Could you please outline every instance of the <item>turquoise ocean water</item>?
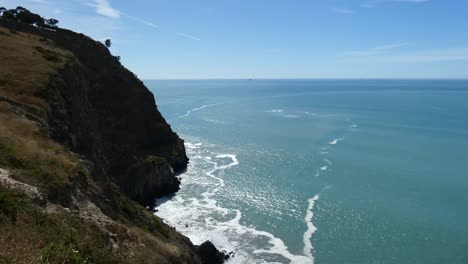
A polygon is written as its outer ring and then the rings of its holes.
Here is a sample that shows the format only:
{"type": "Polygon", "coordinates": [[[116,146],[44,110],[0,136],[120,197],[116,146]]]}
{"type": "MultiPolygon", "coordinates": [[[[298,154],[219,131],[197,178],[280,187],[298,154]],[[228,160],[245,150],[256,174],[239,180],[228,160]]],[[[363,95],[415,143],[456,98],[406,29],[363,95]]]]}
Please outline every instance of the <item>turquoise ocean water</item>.
{"type": "Polygon", "coordinates": [[[159,109],[176,132],[185,140],[190,162],[188,171],[182,175],[181,191],[171,198],[158,200],[160,204],[158,214],[197,244],[209,239],[220,248],[237,253],[232,263],[468,263],[468,81],[364,80],[231,80],[188,81],[146,81],[147,85],[155,95],[159,109]]]}

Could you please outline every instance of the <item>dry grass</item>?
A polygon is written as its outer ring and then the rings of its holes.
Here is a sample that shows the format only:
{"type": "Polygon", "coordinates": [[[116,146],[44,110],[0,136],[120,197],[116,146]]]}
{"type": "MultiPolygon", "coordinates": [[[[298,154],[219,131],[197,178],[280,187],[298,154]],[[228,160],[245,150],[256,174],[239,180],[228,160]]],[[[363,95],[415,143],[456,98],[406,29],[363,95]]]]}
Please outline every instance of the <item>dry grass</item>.
{"type": "Polygon", "coordinates": [[[26,33],[10,33],[7,28],[0,27],[0,95],[18,102],[32,106],[46,109],[47,105],[44,99],[44,93],[50,78],[72,58],[72,53],[59,48],[50,40],[44,41],[38,36],[26,33]]]}
{"type": "MultiPolygon", "coordinates": [[[[43,39],[38,36],[22,32],[12,33],[6,28],[0,27],[0,96],[8,99],[40,110],[47,111],[48,107],[47,103],[48,85],[52,76],[58,72],[72,58],[73,54],[58,47],[51,41],[43,39]]],[[[16,112],[12,111],[15,107],[4,101],[0,101],[0,166],[16,169],[22,180],[33,184],[57,188],[65,187],[69,182],[69,176],[76,172],[78,161],[69,153],[39,130],[37,125],[16,112]]]]}
{"type": "MultiPolygon", "coordinates": [[[[33,122],[17,115],[0,111],[0,166],[16,169],[23,175],[25,181],[41,186],[50,186],[63,187],[69,183],[69,176],[77,172],[78,168],[78,160],[57,144],[42,134],[33,122]]],[[[0,109],[5,108],[9,109],[0,103],[0,109]]]]}
{"type": "Polygon", "coordinates": [[[81,220],[69,214],[53,214],[49,215],[44,213],[32,206],[24,197],[10,192],[0,187],[0,205],[4,205],[7,201],[16,207],[16,211],[14,219],[9,215],[0,210],[0,263],[46,263],[50,264],[54,263],[67,263],[71,264],[86,263],[122,263],[122,259],[112,253],[109,247],[106,248],[108,237],[105,231],[93,223],[81,220]]]}
{"type": "MultiPolygon", "coordinates": [[[[109,247],[109,238],[107,233],[93,223],[85,221],[71,214],[45,214],[23,198],[0,186],[0,263],[85,263],[151,263],[187,263],[190,258],[189,253],[174,245],[172,230],[159,219],[121,193],[116,193],[115,197],[119,210],[119,223],[110,229],[117,235],[119,241],[127,241],[129,252],[112,252],[109,247]],[[130,227],[130,231],[126,228],[122,224],[130,227]]],[[[69,195],[66,191],[70,183],[70,177],[80,171],[80,163],[72,154],[41,131],[36,123],[19,114],[27,108],[21,109],[16,105],[0,100],[0,167],[12,170],[20,181],[46,188],[49,200],[54,194],[63,199],[69,195]]],[[[53,42],[41,40],[38,36],[25,33],[12,34],[7,29],[0,27],[0,96],[37,109],[47,111],[47,86],[52,76],[63,67],[74,55],[57,47],[53,42]]]]}

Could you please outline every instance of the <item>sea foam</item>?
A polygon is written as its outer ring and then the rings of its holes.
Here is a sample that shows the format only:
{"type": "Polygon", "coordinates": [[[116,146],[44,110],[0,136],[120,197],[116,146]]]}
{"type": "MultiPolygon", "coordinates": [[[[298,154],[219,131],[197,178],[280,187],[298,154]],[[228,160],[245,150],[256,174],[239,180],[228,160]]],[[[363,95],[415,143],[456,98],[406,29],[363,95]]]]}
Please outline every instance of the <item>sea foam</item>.
{"type": "Polygon", "coordinates": [[[282,109],[271,109],[273,110],[268,110],[264,112],[275,113],[281,113],[285,111],[282,109]]]}
{"type": "Polygon", "coordinates": [[[253,226],[242,224],[242,211],[235,209],[225,208],[219,205],[216,199],[216,195],[225,185],[222,174],[240,164],[238,157],[234,154],[220,153],[214,154],[203,144],[186,143],[187,152],[191,160],[186,175],[181,176],[181,190],[169,200],[158,199],[160,205],[156,214],[161,217],[169,224],[190,238],[194,244],[200,244],[207,240],[212,241],[219,249],[235,252],[235,257],[228,262],[233,264],[242,263],[268,263],[261,258],[263,254],[279,255],[294,264],[308,264],[313,263],[311,237],[316,228],[312,225],[312,207],[310,199],[306,214],[306,221],[307,229],[304,235],[304,255],[296,255],[291,253],[285,243],[279,238],[268,232],[259,230],[253,226]]]}
{"type": "Polygon", "coordinates": [[[313,263],[314,259],[313,254],[312,256],[313,246],[311,240],[312,236],[315,232],[317,229],[314,225],[312,221],[313,215],[313,209],[315,202],[319,199],[319,195],[315,195],[315,196],[309,199],[308,202],[308,206],[305,218],[304,219],[307,225],[307,229],[303,236],[304,247],[303,251],[306,256],[308,256],[312,263],[313,263]]]}
{"type": "Polygon", "coordinates": [[[338,142],[343,140],[345,138],[343,137],[339,138],[338,138],[334,140],[329,143],[331,145],[336,145],[338,142]]]}
{"type": "Polygon", "coordinates": [[[179,116],[179,118],[183,118],[187,117],[192,114],[192,113],[203,109],[209,107],[211,107],[224,104],[229,102],[221,102],[223,103],[207,104],[200,107],[195,108],[188,110],[187,110],[186,114],[179,116]]]}

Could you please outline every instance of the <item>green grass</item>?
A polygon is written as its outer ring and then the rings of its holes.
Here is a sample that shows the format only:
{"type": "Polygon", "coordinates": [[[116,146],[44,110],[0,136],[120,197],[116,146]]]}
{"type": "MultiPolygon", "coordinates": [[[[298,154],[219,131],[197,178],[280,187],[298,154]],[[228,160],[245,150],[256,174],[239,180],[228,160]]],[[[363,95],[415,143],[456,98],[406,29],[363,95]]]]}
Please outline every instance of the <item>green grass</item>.
{"type": "Polygon", "coordinates": [[[34,207],[27,199],[0,186],[0,263],[86,263],[120,263],[124,260],[105,246],[108,240],[107,233],[93,223],[79,219],[70,214],[61,213],[57,214],[46,214],[34,207]]]}
{"type": "Polygon", "coordinates": [[[73,54],[60,48],[51,41],[43,41],[39,36],[21,32],[15,34],[9,33],[7,28],[0,27],[0,76],[0,167],[9,169],[14,171],[14,177],[21,181],[40,187],[53,198],[65,197],[70,188],[71,182],[71,177],[80,173],[81,169],[78,159],[61,146],[48,137],[35,122],[29,120],[17,111],[18,105],[24,106],[20,112],[25,110],[29,112],[35,109],[33,114],[46,121],[48,108],[47,100],[53,92],[48,85],[52,77],[73,58],[73,54]],[[12,104],[8,101],[17,102],[12,104]]]}
{"type": "Polygon", "coordinates": [[[77,158],[75,157],[62,147],[43,134],[32,121],[26,119],[4,110],[0,109],[0,167],[14,170],[17,179],[40,187],[52,196],[59,196],[68,190],[72,176],[80,173],[81,167],[77,158]]]}
{"type": "Polygon", "coordinates": [[[163,224],[162,220],[156,217],[151,213],[143,207],[123,194],[118,191],[114,192],[114,197],[117,203],[119,212],[119,220],[124,223],[131,226],[136,226],[142,228],[151,233],[157,236],[162,236],[165,238],[169,238],[169,231],[167,226],[163,224]]]}

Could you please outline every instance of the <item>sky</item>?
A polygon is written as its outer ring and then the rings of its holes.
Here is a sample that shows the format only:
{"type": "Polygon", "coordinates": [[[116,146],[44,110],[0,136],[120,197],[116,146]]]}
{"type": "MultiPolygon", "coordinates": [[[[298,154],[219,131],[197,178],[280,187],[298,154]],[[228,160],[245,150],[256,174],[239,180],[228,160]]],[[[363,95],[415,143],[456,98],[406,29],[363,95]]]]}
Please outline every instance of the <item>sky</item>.
{"type": "Polygon", "coordinates": [[[373,78],[468,79],[468,0],[255,0],[48,0],[0,0],[0,6],[11,8],[20,5],[47,18],[53,17],[60,21],[59,26],[83,33],[101,41],[107,38],[112,39],[111,53],[120,56],[123,64],[142,79],[202,79],[235,78],[373,78]]]}

